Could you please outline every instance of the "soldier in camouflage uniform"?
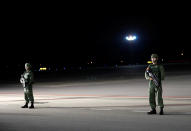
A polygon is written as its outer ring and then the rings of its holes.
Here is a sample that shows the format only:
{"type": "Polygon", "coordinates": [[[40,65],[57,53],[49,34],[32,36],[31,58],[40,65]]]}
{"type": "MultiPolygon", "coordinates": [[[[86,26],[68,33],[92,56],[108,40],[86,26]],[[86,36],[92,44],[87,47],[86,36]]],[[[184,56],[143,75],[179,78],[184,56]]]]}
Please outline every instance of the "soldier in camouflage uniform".
{"type": "Polygon", "coordinates": [[[26,71],[21,75],[21,79],[20,80],[23,85],[24,89],[24,93],[25,101],[26,101],[25,105],[20,108],[28,108],[28,103],[31,102],[31,104],[29,108],[31,109],[34,108],[34,100],[32,87],[34,76],[33,77],[33,72],[31,70],[31,65],[28,63],[26,63],[25,66],[26,71]]]}
{"type": "Polygon", "coordinates": [[[156,54],[152,54],[151,56],[152,64],[148,66],[146,70],[145,73],[145,77],[148,81],[149,79],[149,103],[151,107],[152,110],[147,114],[154,114],[158,113],[156,111],[156,99],[155,101],[156,96],[155,95],[159,96],[158,97],[158,104],[160,107],[160,115],[163,115],[163,109],[164,107],[162,95],[162,85],[161,81],[164,80],[164,76],[165,76],[164,72],[164,68],[161,64],[160,66],[157,62],[158,60],[158,55],[156,54]],[[149,76],[147,72],[146,72],[147,70],[151,70],[153,73],[158,79],[160,84],[159,85],[161,86],[157,87],[156,87],[155,83],[154,85],[153,79],[149,76]]]}

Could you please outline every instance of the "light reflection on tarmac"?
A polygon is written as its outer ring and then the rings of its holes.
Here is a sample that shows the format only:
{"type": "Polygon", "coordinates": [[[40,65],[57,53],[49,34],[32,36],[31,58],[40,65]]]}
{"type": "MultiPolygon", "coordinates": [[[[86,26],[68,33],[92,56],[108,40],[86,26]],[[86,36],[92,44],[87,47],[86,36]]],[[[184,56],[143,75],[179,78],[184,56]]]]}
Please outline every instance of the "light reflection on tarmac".
{"type": "MultiPolygon", "coordinates": [[[[190,126],[191,116],[191,73],[189,69],[186,74],[179,72],[167,72],[166,80],[163,83],[164,100],[165,108],[164,107],[165,114],[164,116],[156,115],[147,116],[146,112],[150,110],[148,103],[148,82],[144,78],[144,74],[139,74],[132,78],[128,79],[128,77],[123,77],[119,79],[107,79],[88,81],[63,81],[47,82],[49,81],[38,82],[34,84],[35,110],[27,109],[21,109],[20,106],[24,105],[23,88],[17,83],[5,84],[1,84],[0,93],[0,131],[19,131],[24,130],[28,131],[41,130],[52,131],[50,130],[83,131],[89,130],[94,131],[114,131],[118,130],[122,131],[131,130],[169,130],[177,131],[180,130],[191,130],[191,124],[190,126]]],[[[156,111],[159,111],[158,107],[156,111]]]]}

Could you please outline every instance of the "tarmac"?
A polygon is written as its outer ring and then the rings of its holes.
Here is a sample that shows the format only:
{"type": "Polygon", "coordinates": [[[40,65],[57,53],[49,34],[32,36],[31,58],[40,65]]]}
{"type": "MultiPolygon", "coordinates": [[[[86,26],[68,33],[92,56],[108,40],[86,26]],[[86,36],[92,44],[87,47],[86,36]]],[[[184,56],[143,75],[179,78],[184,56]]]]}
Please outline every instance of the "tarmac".
{"type": "MultiPolygon", "coordinates": [[[[164,110],[164,115],[147,115],[147,113],[150,109],[148,101],[148,82],[144,78],[144,73],[135,75],[134,77],[121,77],[118,79],[108,78],[110,79],[103,79],[105,76],[101,79],[97,78],[96,80],[76,81],[72,80],[68,81],[61,80],[57,81],[52,81],[48,79],[46,81],[36,82],[33,87],[35,102],[35,109],[24,109],[20,108],[24,103],[23,89],[19,83],[8,83],[0,84],[0,131],[54,131],[52,130],[61,131],[136,131],[142,131],[144,130],[149,131],[153,130],[158,131],[191,131],[191,74],[190,70],[178,71],[167,71],[166,78],[163,82],[163,95],[165,107],[164,110]]],[[[157,112],[159,112],[159,108],[157,108],[157,112]]]]}

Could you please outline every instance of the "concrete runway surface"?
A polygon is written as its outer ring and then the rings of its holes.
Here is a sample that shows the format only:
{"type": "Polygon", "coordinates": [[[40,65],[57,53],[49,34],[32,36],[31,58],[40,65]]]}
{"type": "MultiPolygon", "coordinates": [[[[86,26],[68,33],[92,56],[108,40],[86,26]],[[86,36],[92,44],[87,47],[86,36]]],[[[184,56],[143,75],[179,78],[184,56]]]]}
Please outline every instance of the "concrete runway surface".
{"type": "MultiPolygon", "coordinates": [[[[6,83],[0,84],[0,131],[58,131],[136,131],[144,131],[153,131],[151,130],[160,131],[191,131],[191,72],[189,69],[179,70],[166,70],[166,78],[163,84],[163,94],[165,107],[164,110],[165,115],[162,116],[158,115],[147,115],[146,112],[150,110],[148,102],[148,82],[144,78],[144,71],[145,67],[138,68],[132,67],[129,69],[124,67],[123,72],[115,72],[109,75],[104,76],[100,79],[98,74],[96,80],[81,80],[76,81],[74,80],[66,81],[62,80],[56,81],[41,81],[35,83],[33,87],[35,102],[35,109],[21,109],[20,106],[24,105],[23,89],[19,83],[6,83]],[[119,78],[115,77],[109,77],[115,74],[122,73],[126,74],[129,73],[129,77],[121,76],[119,78]],[[102,78],[108,77],[107,80],[102,78]]],[[[156,109],[159,113],[159,108],[156,109]]]]}

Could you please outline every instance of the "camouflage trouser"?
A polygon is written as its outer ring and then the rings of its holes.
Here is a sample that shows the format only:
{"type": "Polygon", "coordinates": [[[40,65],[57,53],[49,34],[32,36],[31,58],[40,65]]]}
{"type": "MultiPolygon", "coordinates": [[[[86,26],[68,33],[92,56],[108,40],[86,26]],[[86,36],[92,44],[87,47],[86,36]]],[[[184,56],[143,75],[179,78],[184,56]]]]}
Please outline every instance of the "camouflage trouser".
{"type": "Polygon", "coordinates": [[[164,107],[162,95],[162,87],[160,87],[157,91],[156,87],[152,86],[150,86],[149,93],[149,103],[152,109],[155,109],[156,107],[156,96],[157,94],[158,106],[160,106],[162,109],[164,107]]]}
{"type": "Polygon", "coordinates": [[[33,92],[32,88],[26,88],[28,87],[24,88],[24,94],[25,100],[28,104],[30,102],[28,101],[33,102],[34,102],[33,92]]]}

